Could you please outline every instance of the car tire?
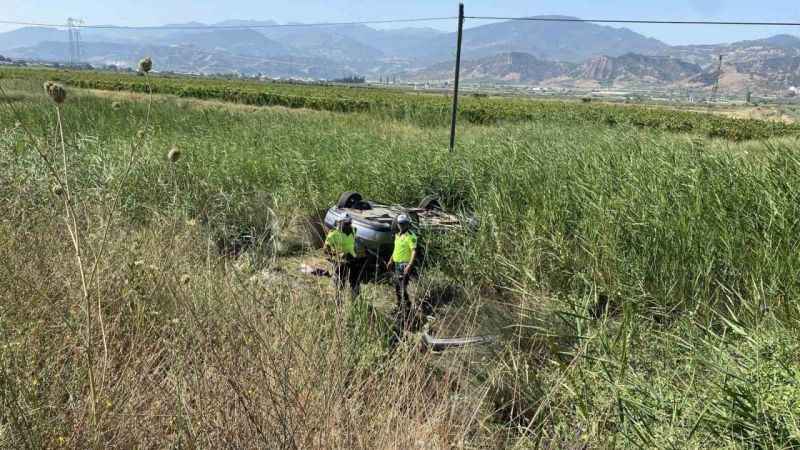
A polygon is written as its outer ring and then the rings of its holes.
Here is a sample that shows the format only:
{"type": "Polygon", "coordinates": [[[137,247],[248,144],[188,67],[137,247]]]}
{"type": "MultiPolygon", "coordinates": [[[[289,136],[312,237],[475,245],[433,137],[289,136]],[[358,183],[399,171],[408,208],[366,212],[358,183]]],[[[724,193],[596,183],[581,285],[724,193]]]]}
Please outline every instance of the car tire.
{"type": "Polygon", "coordinates": [[[419,204],[419,209],[440,211],[443,209],[439,201],[438,197],[433,195],[429,195],[422,199],[422,200],[419,204]]]}
{"type": "Polygon", "coordinates": [[[349,191],[341,194],[341,195],[337,203],[337,208],[352,208],[362,201],[363,197],[357,192],[353,192],[349,191]]]}

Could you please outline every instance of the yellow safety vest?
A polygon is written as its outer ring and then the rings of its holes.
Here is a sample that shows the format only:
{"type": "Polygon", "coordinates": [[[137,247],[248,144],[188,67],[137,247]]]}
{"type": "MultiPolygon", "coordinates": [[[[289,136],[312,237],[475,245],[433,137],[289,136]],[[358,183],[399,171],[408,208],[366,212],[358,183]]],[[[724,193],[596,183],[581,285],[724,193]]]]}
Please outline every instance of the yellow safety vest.
{"type": "Polygon", "coordinates": [[[417,246],[417,238],[412,232],[406,232],[404,233],[395,235],[394,248],[392,260],[397,263],[410,263],[412,255],[417,246]]]}
{"type": "Polygon", "coordinates": [[[340,256],[349,255],[356,258],[355,243],[355,228],[352,234],[348,235],[335,228],[326,236],[325,245],[329,247],[340,256]]]}

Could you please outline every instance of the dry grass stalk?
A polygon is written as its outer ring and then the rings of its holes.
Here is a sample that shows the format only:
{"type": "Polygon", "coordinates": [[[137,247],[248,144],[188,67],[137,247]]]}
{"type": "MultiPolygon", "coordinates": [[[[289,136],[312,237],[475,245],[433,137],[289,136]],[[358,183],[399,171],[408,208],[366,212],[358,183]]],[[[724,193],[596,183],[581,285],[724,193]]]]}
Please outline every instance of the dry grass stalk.
{"type": "Polygon", "coordinates": [[[138,68],[139,68],[139,72],[144,73],[148,73],[151,71],[153,63],[150,57],[147,57],[140,60],[138,68]]]}
{"type": "MultiPolygon", "coordinates": [[[[46,82],[45,87],[46,92],[56,104],[56,113],[60,144],[62,152],[63,172],[63,199],[65,206],[65,220],[69,234],[72,240],[74,250],[81,283],[81,288],[86,311],[87,332],[86,341],[87,364],[91,403],[91,417],[93,426],[97,425],[97,416],[96,409],[97,401],[96,382],[94,370],[94,350],[92,334],[93,323],[92,310],[92,305],[83,257],[80,228],[78,226],[69,180],[68,161],[63,126],[61,107],[66,98],[66,90],[61,86],[52,82],[46,82]]],[[[104,335],[104,347],[107,348],[104,335]]]]}
{"type": "Polygon", "coordinates": [[[49,81],[44,84],[44,88],[46,92],[51,98],[55,103],[60,104],[64,103],[66,99],[67,95],[66,89],[61,85],[52,81],[49,81]]]}
{"type": "MultiPolygon", "coordinates": [[[[93,334],[94,320],[93,309],[96,307],[103,345],[103,366],[100,388],[105,385],[106,372],[109,365],[109,355],[107,334],[102,311],[101,296],[98,290],[96,306],[90,293],[98,271],[100,261],[108,241],[113,222],[111,218],[118,207],[123,185],[128,178],[135,159],[136,150],[141,147],[145,134],[137,134],[139,140],[131,146],[129,163],[116,191],[112,205],[109,209],[100,244],[100,249],[95,255],[92,267],[88,271],[84,258],[84,244],[75,205],[81,204],[80,199],[75,197],[69,181],[69,168],[62,114],[62,107],[67,97],[67,90],[58,83],[49,81],[44,84],[44,91],[55,103],[57,127],[62,161],[61,173],[41,148],[37,139],[21,118],[21,114],[11,102],[9,106],[13,114],[19,119],[16,123],[22,127],[40,158],[44,161],[48,171],[55,181],[52,192],[63,199],[65,210],[65,222],[75,255],[80,281],[81,292],[86,316],[86,351],[90,401],[90,418],[93,430],[97,431],[98,417],[98,399],[100,395],[95,370],[93,334]]],[[[145,127],[146,130],[149,123],[152,100],[150,91],[145,127]]],[[[144,64],[148,72],[152,67],[152,62],[148,57],[144,64]]],[[[8,97],[4,90],[0,85],[0,97],[8,97]]]]}

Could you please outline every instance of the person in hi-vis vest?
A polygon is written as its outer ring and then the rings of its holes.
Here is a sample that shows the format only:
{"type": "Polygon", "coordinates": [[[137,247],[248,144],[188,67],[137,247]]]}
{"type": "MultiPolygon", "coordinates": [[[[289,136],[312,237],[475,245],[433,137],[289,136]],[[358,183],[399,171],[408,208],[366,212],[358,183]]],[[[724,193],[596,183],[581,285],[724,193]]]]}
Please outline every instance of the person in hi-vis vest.
{"type": "Polygon", "coordinates": [[[417,237],[411,230],[411,219],[406,215],[400,215],[397,219],[398,231],[395,235],[394,242],[394,250],[388,264],[390,270],[394,269],[394,280],[396,296],[396,308],[398,324],[404,330],[410,330],[412,318],[412,307],[408,290],[408,286],[411,273],[417,258],[417,237]]]}
{"type": "Polygon", "coordinates": [[[335,228],[330,231],[326,237],[324,247],[324,252],[330,259],[333,265],[333,278],[337,293],[337,302],[340,302],[340,293],[345,287],[345,282],[349,285],[352,298],[358,297],[360,289],[360,273],[357,261],[357,247],[356,230],[352,224],[352,219],[348,216],[346,216],[338,222],[335,228]]]}

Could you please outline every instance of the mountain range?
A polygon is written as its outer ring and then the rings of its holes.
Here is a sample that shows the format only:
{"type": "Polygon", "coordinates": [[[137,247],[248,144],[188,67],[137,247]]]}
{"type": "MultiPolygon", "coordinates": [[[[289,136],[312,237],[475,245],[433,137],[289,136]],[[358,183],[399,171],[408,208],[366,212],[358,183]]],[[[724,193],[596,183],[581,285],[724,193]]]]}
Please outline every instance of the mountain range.
{"type": "MultiPolygon", "coordinates": [[[[464,35],[462,77],[468,81],[563,86],[647,87],[708,89],[718,81],[722,89],[776,92],[800,85],[800,37],[780,35],[764,39],[712,45],[671,46],[627,29],[581,22],[506,21],[466,29],[464,35]],[[724,55],[720,71],[718,55],[724,55]]],[[[209,25],[198,23],[173,24],[163,29],[125,29],[109,27],[82,30],[82,63],[135,67],[137,60],[146,55],[155,59],[158,70],[206,74],[233,73],[274,77],[292,77],[327,79],[359,74],[371,79],[390,77],[403,81],[447,81],[452,78],[456,35],[429,28],[377,29],[362,25],[305,26],[264,21],[236,20],[209,25]]],[[[38,27],[26,27],[0,34],[0,55],[27,60],[64,61],[69,52],[67,31],[38,27]]],[[[563,16],[540,16],[553,19],[563,16]]]]}

